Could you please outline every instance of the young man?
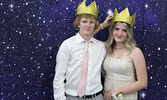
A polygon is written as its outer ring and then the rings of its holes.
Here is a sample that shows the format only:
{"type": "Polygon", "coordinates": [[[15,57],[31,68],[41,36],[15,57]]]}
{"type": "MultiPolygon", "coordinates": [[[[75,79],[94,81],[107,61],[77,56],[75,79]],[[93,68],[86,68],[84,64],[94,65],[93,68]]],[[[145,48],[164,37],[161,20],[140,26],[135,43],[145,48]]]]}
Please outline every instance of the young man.
{"type": "Polygon", "coordinates": [[[93,38],[94,30],[97,29],[97,28],[99,24],[97,20],[98,9],[97,9],[95,0],[91,5],[87,6],[85,4],[85,0],[83,2],[78,5],[77,12],[77,16],[74,22],[74,26],[79,32],[74,36],[64,41],[61,45],[57,54],[56,62],[57,61],[56,67],[56,71],[53,83],[54,95],[54,99],[57,100],[82,100],[86,99],[93,100],[104,100],[102,95],[101,93],[102,89],[101,78],[101,66],[106,53],[105,46],[103,43],[93,38]],[[63,81],[66,80],[66,82],[63,81]]]}

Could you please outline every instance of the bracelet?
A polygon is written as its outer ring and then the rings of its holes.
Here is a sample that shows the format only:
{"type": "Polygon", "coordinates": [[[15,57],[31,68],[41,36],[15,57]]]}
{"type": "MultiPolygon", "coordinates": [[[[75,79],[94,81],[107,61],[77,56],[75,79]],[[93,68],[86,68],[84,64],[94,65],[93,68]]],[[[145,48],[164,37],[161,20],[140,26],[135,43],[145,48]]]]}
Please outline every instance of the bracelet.
{"type": "Polygon", "coordinates": [[[104,29],[103,25],[102,27],[102,22],[100,25],[101,30],[102,29],[104,29]]]}

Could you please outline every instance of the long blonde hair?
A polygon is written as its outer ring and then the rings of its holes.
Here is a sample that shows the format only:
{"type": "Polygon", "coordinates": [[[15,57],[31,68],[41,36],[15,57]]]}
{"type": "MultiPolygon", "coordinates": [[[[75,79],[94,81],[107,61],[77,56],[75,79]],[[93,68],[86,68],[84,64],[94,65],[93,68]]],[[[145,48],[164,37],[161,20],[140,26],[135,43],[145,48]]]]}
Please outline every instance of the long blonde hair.
{"type": "Polygon", "coordinates": [[[111,54],[112,52],[113,54],[113,49],[115,44],[115,40],[113,38],[113,31],[114,31],[116,26],[118,23],[122,23],[126,26],[128,35],[126,40],[125,41],[126,48],[129,50],[129,54],[131,52],[136,45],[136,42],[133,36],[133,31],[132,27],[128,24],[124,22],[116,22],[110,27],[109,31],[109,35],[110,34],[108,39],[107,42],[106,48],[107,50],[107,55],[111,54]]]}

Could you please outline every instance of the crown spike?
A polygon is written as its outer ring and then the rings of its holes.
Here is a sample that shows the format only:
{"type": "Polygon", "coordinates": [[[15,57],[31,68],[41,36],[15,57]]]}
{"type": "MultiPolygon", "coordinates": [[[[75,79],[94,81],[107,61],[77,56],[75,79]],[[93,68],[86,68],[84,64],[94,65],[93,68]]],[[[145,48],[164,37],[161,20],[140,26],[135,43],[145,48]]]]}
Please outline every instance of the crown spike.
{"type": "Polygon", "coordinates": [[[112,20],[111,25],[115,24],[114,23],[119,21],[128,23],[133,29],[134,21],[135,23],[136,13],[132,16],[131,17],[128,9],[129,8],[125,8],[123,11],[122,10],[119,14],[116,7],[114,13],[113,17],[114,16],[112,20]]]}
{"type": "Polygon", "coordinates": [[[133,27],[134,25],[136,16],[136,12],[131,18],[131,21],[133,27]]]}
{"type": "Polygon", "coordinates": [[[118,12],[116,7],[114,14],[117,15],[118,15],[118,12]]]}

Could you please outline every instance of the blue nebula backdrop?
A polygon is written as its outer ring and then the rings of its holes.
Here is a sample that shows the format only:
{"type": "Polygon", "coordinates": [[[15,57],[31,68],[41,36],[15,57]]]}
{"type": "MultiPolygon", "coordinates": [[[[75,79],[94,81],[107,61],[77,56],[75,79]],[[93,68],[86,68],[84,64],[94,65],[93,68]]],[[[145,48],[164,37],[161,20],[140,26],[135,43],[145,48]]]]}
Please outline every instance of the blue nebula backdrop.
{"type": "MultiPolygon", "coordinates": [[[[1,0],[0,3],[0,100],[53,100],[53,90],[52,83],[55,71],[56,59],[56,55],[60,45],[64,40],[74,35],[77,31],[74,29],[73,24],[74,18],[75,20],[76,9],[78,5],[82,0],[1,0]]],[[[134,27],[134,32],[137,43],[145,55],[148,74],[148,87],[140,92],[140,100],[167,100],[167,33],[167,0],[95,0],[99,8],[98,20],[102,23],[108,14],[109,13],[114,11],[114,8],[118,8],[118,12],[122,11],[124,8],[128,7],[131,15],[137,13],[135,26],[134,27]]],[[[95,38],[105,41],[108,37],[108,27],[95,35],[95,38]]],[[[86,0],[86,5],[90,4],[94,0],[86,0]]]]}

